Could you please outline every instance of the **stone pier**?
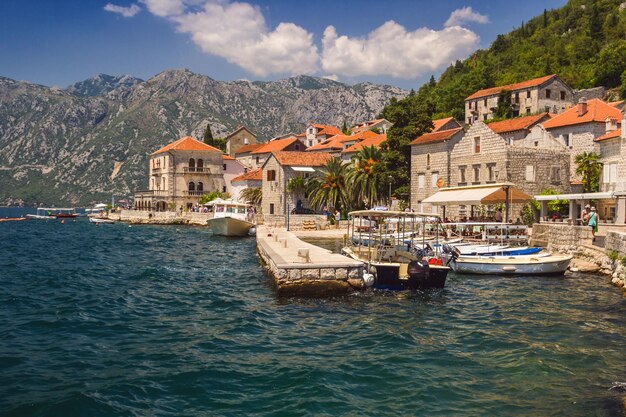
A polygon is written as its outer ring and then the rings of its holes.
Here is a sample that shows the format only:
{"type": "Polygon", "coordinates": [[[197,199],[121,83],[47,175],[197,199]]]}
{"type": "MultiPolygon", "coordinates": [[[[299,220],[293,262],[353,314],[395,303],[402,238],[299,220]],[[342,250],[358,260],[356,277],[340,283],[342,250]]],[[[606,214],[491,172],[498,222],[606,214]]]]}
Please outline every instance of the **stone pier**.
{"type": "Polygon", "coordinates": [[[280,295],[291,296],[307,296],[318,297],[342,295],[365,289],[363,278],[365,267],[363,263],[308,243],[304,242],[291,233],[282,228],[272,228],[265,226],[259,226],[257,230],[257,249],[262,262],[273,280],[280,295]]]}

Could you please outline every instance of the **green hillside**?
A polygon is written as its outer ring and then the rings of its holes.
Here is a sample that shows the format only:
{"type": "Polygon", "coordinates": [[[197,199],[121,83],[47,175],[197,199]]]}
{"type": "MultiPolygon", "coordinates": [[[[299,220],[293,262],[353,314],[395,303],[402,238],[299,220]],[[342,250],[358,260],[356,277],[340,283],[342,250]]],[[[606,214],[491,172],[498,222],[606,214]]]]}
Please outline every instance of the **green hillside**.
{"type": "MultiPolygon", "coordinates": [[[[602,86],[611,89],[626,83],[626,4],[620,9],[621,0],[571,0],[563,8],[548,10],[527,22],[521,22],[520,27],[507,34],[499,35],[489,49],[477,51],[465,61],[458,61],[446,69],[437,82],[433,79],[418,90],[419,99],[427,102],[429,111],[436,117],[452,115],[463,121],[463,99],[475,91],[484,88],[513,83],[550,74],[557,74],[574,89],[602,86]]],[[[621,96],[626,99],[626,90],[620,89],[621,96]]]]}

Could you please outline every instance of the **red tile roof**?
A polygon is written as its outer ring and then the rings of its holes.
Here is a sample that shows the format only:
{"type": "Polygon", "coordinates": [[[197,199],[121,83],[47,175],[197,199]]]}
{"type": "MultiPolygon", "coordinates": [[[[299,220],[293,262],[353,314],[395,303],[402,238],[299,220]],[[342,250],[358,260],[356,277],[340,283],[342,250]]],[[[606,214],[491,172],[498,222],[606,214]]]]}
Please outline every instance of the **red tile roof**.
{"type": "Polygon", "coordinates": [[[549,113],[540,113],[540,114],[528,116],[519,117],[511,119],[488,123],[487,126],[494,132],[499,134],[504,133],[516,131],[525,129],[529,129],[536,124],[544,120],[549,120],[550,116],[549,113]]]}
{"type": "Polygon", "coordinates": [[[622,107],[624,103],[624,100],[618,100],[620,101],[615,101],[607,103],[608,104],[611,106],[618,108],[622,107]]]}
{"type": "Polygon", "coordinates": [[[323,166],[333,157],[327,153],[308,153],[304,152],[282,151],[272,153],[281,165],[288,166],[323,166]]]}
{"type": "Polygon", "coordinates": [[[226,160],[234,160],[236,159],[226,154],[223,154],[223,159],[226,160]]]}
{"type": "Polygon", "coordinates": [[[247,181],[261,181],[262,179],[262,170],[261,168],[257,168],[234,178],[230,181],[232,182],[247,181]]]}
{"type": "Polygon", "coordinates": [[[621,136],[621,129],[619,128],[616,130],[614,130],[603,135],[595,139],[596,142],[602,141],[614,138],[620,138],[621,136]]]}
{"type": "MultiPolygon", "coordinates": [[[[292,138],[280,139],[271,141],[266,143],[262,146],[251,152],[253,154],[261,154],[273,152],[277,151],[281,151],[292,144],[299,140],[295,137],[290,137],[292,138]]],[[[302,142],[301,145],[305,149],[306,147],[302,142]]]]}
{"type": "Polygon", "coordinates": [[[449,117],[447,118],[432,120],[434,126],[432,132],[437,131],[441,129],[445,124],[455,119],[453,117],[449,117]]]}
{"type": "Polygon", "coordinates": [[[377,134],[368,130],[362,131],[349,136],[341,134],[335,135],[330,138],[311,147],[307,148],[307,151],[331,151],[334,149],[343,149],[343,143],[353,141],[361,141],[370,138],[379,136],[377,134]]]}
{"type": "Polygon", "coordinates": [[[616,108],[598,99],[587,100],[587,111],[581,116],[578,115],[578,108],[580,104],[574,106],[562,113],[542,123],[545,129],[549,129],[585,123],[589,123],[593,122],[600,123],[605,123],[607,117],[615,118],[620,121],[622,116],[620,111],[616,108]]]}
{"type": "Polygon", "coordinates": [[[377,135],[369,137],[361,141],[354,144],[342,151],[345,154],[350,153],[354,153],[366,147],[374,146],[377,148],[379,148],[381,144],[387,140],[387,134],[377,134],[377,135]]]}
{"type": "Polygon", "coordinates": [[[161,153],[172,150],[195,151],[204,151],[217,152],[222,153],[220,150],[204,143],[190,136],[186,136],[163,147],[152,154],[153,155],[161,153]]]}
{"type": "Polygon", "coordinates": [[[311,125],[318,129],[317,135],[321,135],[323,134],[331,136],[334,135],[342,134],[343,132],[338,128],[335,126],[329,125],[313,124],[315,123],[311,124],[311,125]]]}
{"type": "Polygon", "coordinates": [[[264,145],[264,143],[256,143],[252,144],[244,145],[242,147],[238,148],[235,152],[235,154],[239,154],[244,153],[251,152],[255,150],[264,145]]]}
{"type": "Polygon", "coordinates": [[[417,138],[410,143],[410,145],[418,145],[427,144],[431,143],[444,141],[450,138],[460,131],[462,131],[462,128],[455,128],[451,129],[427,133],[417,138]]]}
{"type": "Polygon", "coordinates": [[[487,96],[497,95],[499,93],[503,90],[507,90],[511,91],[534,87],[538,86],[551,79],[557,76],[554,74],[546,76],[517,83],[496,87],[480,90],[467,97],[465,100],[475,99],[487,96]]]}

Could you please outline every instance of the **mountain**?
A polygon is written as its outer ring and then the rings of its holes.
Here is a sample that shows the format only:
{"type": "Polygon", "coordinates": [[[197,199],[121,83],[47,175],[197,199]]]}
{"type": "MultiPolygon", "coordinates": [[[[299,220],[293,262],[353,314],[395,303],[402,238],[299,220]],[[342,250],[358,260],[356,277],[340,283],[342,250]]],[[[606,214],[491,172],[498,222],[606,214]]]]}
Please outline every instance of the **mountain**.
{"type": "Polygon", "coordinates": [[[165,71],[146,81],[132,79],[127,83],[121,77],[97,76],[63,90],[0,77],[0,204],[35,203],[80,205],[98,201],[108,201],[112,194],[130,196],[134,190],[147,188],[147,156],[160,147],[187,134],[201,139],[208,122],[215,137],[225,136],[239,125],[246,125],[263,140],[288,132],[301,132],[310,121],[339,126],[373,118],[392,99],[405,97],[409,93],[397,87],[364,83],[350,86],[328,79],[300,76],[274,82],[258,82],[242,81],[222,82],[183,69],[165,71]]]}
{"type": "Polygon", "coordinates": [[[128,75],[116,76],[112,76],[104,74],[98,74],[98,75],[71,85],[65,89],[72,94],[85,97],[92,97],[99,96],[119,88],[127,87],[131,87],[144,81],[142,80],[128,75]]]}
{"type": "MultiPolygon", "coordinates": [[[[499,35],[488,49],[477,51],[464,61],[458,61],[447,68],[436,82],[434,78],[419,90],[420,100],[428,103],[432,114],[436,117],[451,115],[463,120],[463,99],[479,89],[508,84],[556,73],[573,88],[580,89],[601,86],[617,90],[621,84],[621,96],[626,99],[626,2],[622,0],[570,0],[564,7],[545,11],[527,22],[520,22],[520,26],[509,33],[499,35]]],[[[613,91],[611,99],[617,98],[617,91],[613,91]]]]}

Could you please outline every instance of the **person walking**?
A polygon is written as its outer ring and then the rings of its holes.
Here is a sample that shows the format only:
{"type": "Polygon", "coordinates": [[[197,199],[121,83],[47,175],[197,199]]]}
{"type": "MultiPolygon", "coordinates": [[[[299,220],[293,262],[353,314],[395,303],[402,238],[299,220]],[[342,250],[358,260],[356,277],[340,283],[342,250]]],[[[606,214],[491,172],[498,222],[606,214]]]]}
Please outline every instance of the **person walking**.
{"type": "Polygon", "coordinates": [[[335,223],[336,229],[339,229],[339,224],[341,217],[340,211],[336,210],[334,215],[335,219],[335,223]]]}
{"type": "Polygon", "coordinates": [[[598,215],[595,207],[591,207],[591,211],[588,217],[588,226],[591,227],[592,233],[592,241],[595,241],[595,234],[598,230],[598,215]]]}

